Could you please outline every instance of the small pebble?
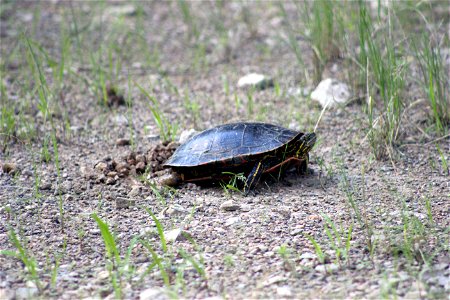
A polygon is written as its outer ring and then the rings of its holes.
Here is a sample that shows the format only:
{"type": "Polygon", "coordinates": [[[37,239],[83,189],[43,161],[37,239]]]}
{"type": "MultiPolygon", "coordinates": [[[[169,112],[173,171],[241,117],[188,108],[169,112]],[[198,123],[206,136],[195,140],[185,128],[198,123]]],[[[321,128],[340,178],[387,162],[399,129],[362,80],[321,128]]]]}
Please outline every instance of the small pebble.
{"type": "Polygon", "coordinates": [[[172,243],[176,241],[181,241],[186,240],[186,239],[185,235],[189,235],[187,232],[183,231],[179,228],[164,232],[164,235],[167,243],[172,243]]]}
{"type": "Polygon", "coordinates": [[[228,211],[235,211],[240,209],[240,205],[236,203],[236,202],[232,200],[228,200],[228,201],[223,202],[221,206],[220,207],[221,210],[228,211]]]}
{"type": "Polygon", "coordinates": [[[50,190],[52,187],[51,183],[47,182],[43,182],[40,186],[39,189],[42,190],[50,190]]]}
{"type": "Polygon", "coordinates": [[[4,163],[2,166],[2,168],[3,172],[10,175],[14,175],[17,174],[18,170],[16,164],[12,163],[4,163]]]}
{"type": "Polygon", "coordinates": [[[119,146],[123,146],[130,145],[130,140],[125,138],[120,138],[116,140],[116,145],[119,146]]]}
{"type": "Polygon", "coordinates": [[[116,204],[116,208],[129,208],[130,206],[134,206],[136,201],[134,200],[121,197],[117,197],[115,202],[116,204]]]}
{"type": "Polygon", "coordinates": [[[265,88],[273,86],[273,80],[269,78],[262,74],[252,73],[249,74],[244,76],[240,78],[237,84],[239,88],[254,87],[260,89],[265,89],[265,88]]]}

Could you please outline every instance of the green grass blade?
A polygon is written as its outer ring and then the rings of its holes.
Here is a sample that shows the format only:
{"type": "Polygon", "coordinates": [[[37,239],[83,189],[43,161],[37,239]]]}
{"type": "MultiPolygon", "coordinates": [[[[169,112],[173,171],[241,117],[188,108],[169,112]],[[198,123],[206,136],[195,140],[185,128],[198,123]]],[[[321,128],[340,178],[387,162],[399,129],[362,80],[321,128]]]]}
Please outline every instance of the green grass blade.
{"type": "Polygon", "coordinates": [[[160,222],[150,209],[146,208],[145,209],[150,215],[154,221],[156,225],[159,237],[160,237],[161,244],[164,252],[167,252],[167,245],[162,224],[160,222]]]}
{"type": "Polygon", "coordinates": [[[111,259],[115,259],[119,264],[120,262],[120,256],[114,238],[109,229],[109,226],[103,221],[94,213],[91,216],[97,223],[101,233],[104,242],[108,257],[111,259]]]}
{"type": "MultiPolygon", "coordinates": [[[[140,240],[140,242],[150,253],[154,261],[154,264],[156,264],[158,267],[160,271],[163,281],[166,286],[170,286],[170,280],[165,268],[161,261],[163,261],[153,249],[149,243],[143,240],[140,240]]],[[[152,264],[149,268],[152,267],[152,269],[154,265],[152,264]]]]}

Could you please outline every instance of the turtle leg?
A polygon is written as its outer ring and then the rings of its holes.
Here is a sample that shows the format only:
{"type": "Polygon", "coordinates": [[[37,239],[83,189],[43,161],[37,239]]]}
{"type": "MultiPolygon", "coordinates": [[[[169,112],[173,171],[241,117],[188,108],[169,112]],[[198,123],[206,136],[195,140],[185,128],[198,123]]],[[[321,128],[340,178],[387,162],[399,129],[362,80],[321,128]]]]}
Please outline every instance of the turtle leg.
{"type": "Polygon", "coordinates": [[[263,173],[264,173],[274,165],[275,165],[279,163],[277,157],[267,156],[260,161],[256,163],[252,170],[247,177],[244,188],[244,195],[246,196],[259,182],[263,173]]]}
{"type": "Polygon", "coordinates": [[[310,154],[307,154],[305,158],[302,160],[300,162],[297,166],[297,173],[300,174],[305,175],[303,174],[308,174],[309,155],[310,154]]]}
{"type": "Polygon", "coordinates": [[[263,160],[258,162],[257,162],[250,173],[247,177],[244,188],[244,195],[247,196],[250,191],[257,185],[260,179],[266,168],[266,165],[263,160]]]}

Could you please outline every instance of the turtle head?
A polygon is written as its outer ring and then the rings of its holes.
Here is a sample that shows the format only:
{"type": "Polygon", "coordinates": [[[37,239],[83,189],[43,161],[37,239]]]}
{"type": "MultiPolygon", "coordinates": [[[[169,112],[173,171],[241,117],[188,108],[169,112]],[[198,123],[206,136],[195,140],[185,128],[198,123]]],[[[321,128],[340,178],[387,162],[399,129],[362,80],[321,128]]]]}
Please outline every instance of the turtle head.
{"type": "Polygon", "coordinates": [[[316,141],[316,135],[313,131],[312,133],[306,133],[301,136],[298,141],[298,145],[296,153],[296,156],[300,158],[307,156],[309,152],[313,147],[316,141]]]}

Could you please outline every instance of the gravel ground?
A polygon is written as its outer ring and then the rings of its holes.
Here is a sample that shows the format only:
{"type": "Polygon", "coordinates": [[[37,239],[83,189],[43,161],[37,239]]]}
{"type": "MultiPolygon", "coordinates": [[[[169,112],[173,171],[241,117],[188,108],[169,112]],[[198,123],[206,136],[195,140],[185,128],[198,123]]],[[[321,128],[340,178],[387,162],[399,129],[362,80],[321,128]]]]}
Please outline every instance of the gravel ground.
{"type": "MultiPolygon", "coordinates": [[[[0,154],[0,249],[17,251],[10,232],[15,232],[28,257],[35,258],[38,281],[30,275],[30,267],[3,252],[0,258],[0,299],[37,297],[67,299],[92,297],[115,298],[112,277],[120,273],[124,298],[163,299],[172,297],[232,299],[253,298],[447,298],[449,290],[449,178],[443,169],[443,157],[450,161],[448,137],[440,139],[420,130],[428,116],[424,104],[412,107],[405,119],[401,134],[404,142],[390,159],[375,160],[371,155],[364,128],[366,117],[359,102],[325,112],[316,132],[319,139],[311,153],[309,174],[299,176],[289,172],[281,183],[268,181],[259,185],[255,195],[247,196],[216,186],[183,185],[175,189],[155,189],[139,172],[139,160],[158,162],[151,154],[162,148],[158,129],[148,108],[148,102],[131,82],[150,89],[170,122],[179,126],[178,133],[193,128],[200,130],[224,123],[242,120],[261,120],[304,131],[312,130],[322,110],[318,105],[293,91],[314,89],[313,83],[302,85],[298,81],[303,72],[295,63],[295,56],[287,44],[278,41],[283,37],[283,21],[275,4],[229,3],[220,11],[212,4],[190,3],[196,16],[191,23],[184,21],[177,3],[145,3],[140,11],[124,11],[125,4],[100,6],[75,1],[72,15],[69,4],[50,2],[14,5],[1,19],[2,58],[15,47],[22,27],[29,32],[36,26],[33,39],[43,44],[51,55],[59,52],[59,29],[65,19],[78,18],[78,30],[88,30],[86,39],[96,46],[114,39],[119,45],[107,45],[127,64],[116,78],[117,91],[108,94],[112,106],[98,104],[95,92],[84,85],[83,80],[95,81],[95,72],[87,60],[72,63],[73,76],[67,76],[53,118],[62,125],[67,118],[70,124],[57,128],[59,175],[55,166],[55,151],[51,149],[51,162],[41,161],[41,139],[8,142],[6,151],[0,154]],[[236,88],[237,79],[251,71],[267,74],[279,82],[283,92],[278,94],[275,87],[250,92],[236,88]],[[122,260],[111,267],[99,227],[92,217],[94,213],[107,223],[115,238],[122,260]],[[158,50],[159,63],[148,67],[134,36],[130,37],[129,32],[143,34],[146,44],[158,50]],[[226,48],[211,30],[216,19],[221,21],[230,29],[226,48]],[[207,49],[193,51],[191,32],[201,28],[199,40],[207,40],[207,49]],[[160,240],[157,225],[147,210],[154,213],[165,232],[167,251],[160,240]],[[154,265],[158,261],[142,242],[133,244],[136,237],[148,243],[164,267],[160,269],[154,265]],[[124,163],[132,156],[136,160],[121,170],[117,164],[124,163]],[[36,8],[40,8],[40,18],[35,26],[36,8]],[[124,106],[120,95],[133,104],[124,106]],[[106,170],[113,160],[117,165],[106,170]],[[442,157],[435,145],[444,151],[442,157]],[[129,249],[129,262],[124,261],[129,249]]],[[[9,99],[31,101],[36,95],[24,92],[26,61],[18,57],[2,59],[2,79],[9,99]]],[[[52,128],[32,104],[24,110],[29,121],[43,135],[52,128]]],[[[337,59],[325,67],[324,76],[347,80],[346,60],[337,59]]],[[[298,42],[307,58],[305,71],[313,73],[312,52],[305,42],[298,42]]],[[[295,16],[293,3],[286,5],[288,17],[295,16]]],[[[50,76],[53,70],[47,67],[45,74],[50,76]]]]}

